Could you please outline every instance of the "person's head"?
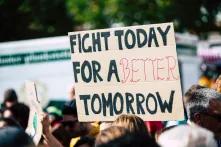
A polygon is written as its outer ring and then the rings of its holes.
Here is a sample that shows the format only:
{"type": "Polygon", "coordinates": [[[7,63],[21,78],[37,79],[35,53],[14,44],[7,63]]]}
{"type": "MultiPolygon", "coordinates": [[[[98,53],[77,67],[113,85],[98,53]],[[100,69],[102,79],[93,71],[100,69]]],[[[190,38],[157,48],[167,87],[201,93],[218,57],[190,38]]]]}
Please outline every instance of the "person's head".
{"type": "Polygon", "coordinates": [[[184,95],[184,104],[188,103],[190,100],[190,99],[195,91],[199,89],[206,88],[206,87],[196,84],[193,85],[188,89],[184,95]]]}
{"type": "Polygon", "coordinates": [[[29,107],[26,105],[22,103],[18,103],[12,106],[13,107],[8,108],[4,111],[3,116],[7,118],[12,118],[16,120],[20,124],[22,128],[26,129],[28,123],[29,115],[29,107]]]}
{"type": "Polygon", "coordinates": [[[3,147],[35,147],[35,146],[32,140],[24,131],[24,130],[18,128],[12,127],[4,127],[6,128],[1,128],[0,131],[0,146],[3,147]]]}
{"type": "Polygon", "coordinates": [[[123,127],[129,130],[129,132],[133,132],[138,133],[142,132],[144,133],[148,133],[147,128],[143,120],[139,117],[135,115],[121,115],[111,124],[114,126],[118,126],[123,127]]]}
{"type": "Polygon", "coordinates": [[[155,141],[155,140],[150,137],[147,133],[141,133],[143,132],[138,133],[132,132],[128,132],[130,133],[127,133],[114,139],[102,144],[96,145],[96,147],[159,147],[159,146],[155,141]]]}
{"type": "Polygon", "coordinates": [[[80,136],[86,133],[87,133],[87,129],[86,124],[88,123],[80,123],[78,120],[77,112],[76,101],[75,99],[74,99],[70,101],[65,104],[62,111],[63,115],[63,117],[62,124],[66,131],[67,131],[72,134],[73,137],[80,136]]]}
{"type": "Polygon", "coordinates": [[[18,98],[16,93],[14,89],[7,89],[4,93],[4,98],[3,103],[6,108],[9,107],[10,107],[17,103],[18,102],[18,98]]]}
{"type": "Polygon", "coordinates": [[[212,132],[203,128],[196,126],[180,125],[182,126],[177,126],[164,132],[160,135],[158,139],[158,143],[163,147],[216,147],[217,145],[212,132]]]}
{"type": "Polygon", "coordinates": [[[96,146],[99,145],[104,144],[115,139],[120,137],[126,134],[127,133],[129,133],[128,130],[122,127],[116,126],[112,126],[108,128],[101,131],[96,138],[96,143],[95,141],[96,146]]]}
{"type": "Polygon", "coordinates": [[[212,89],[208,88],[204,88],[202,89],[196,90],[192,95],[189,101],[186,105],[186,107],[188,115],[189,120],[205,128],[206,128],[216,134],[218,137],[221,132],[221,110],[220,110],[221,104],[220,104],[221,98],[221,94],[212,89]],[[219,105],[220,105],[219,107],[213,107],[212,105],[214,102],[219,105]]]}

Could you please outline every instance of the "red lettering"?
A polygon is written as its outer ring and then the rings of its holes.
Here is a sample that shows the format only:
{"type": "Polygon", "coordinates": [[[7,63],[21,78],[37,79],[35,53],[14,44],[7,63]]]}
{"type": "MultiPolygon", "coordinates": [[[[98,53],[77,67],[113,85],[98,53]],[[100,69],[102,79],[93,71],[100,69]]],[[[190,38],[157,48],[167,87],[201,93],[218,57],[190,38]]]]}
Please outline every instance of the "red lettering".
{"type": "Polygon", "coordinates": [[[142,59],[141,59],[144,63],[144,73],[145,81],[147,79],[147,75],[146,66],[146,61],[148,61],[148,58],[144,59],[146,60],[142,59]]]}
{"type": "Polygon", "coordinates": [[[140,79],[134,80],[134,73],[138,72],[140,70],[138,69],[135,70],[135,65],[134,67],[135,62],[136,62],[140,59],[132,59],[131,62],[131,72],[132,76],[131,74],[131,80],[129,81],[133,82],[137,82],[141,80],[140,79]]]}
{"type": "Polygon", "coordinates": [[[152,65],[152,70],[154,81],[155,79],[155,74],[154,61],[155,63],[156,59],[153,60],[151,59],[148,60],[151,61],[152,65]]]}
{"type": "Polygon", "coordinates": [[[159,70],[165,69],[163,68],[165,67],[161,67],[159,66],[159,62],[160,62],[165,59],[161,58],[158,58],[157,61],[157,80],[164,80],[164,78],[160,77],[159,74],[159,70]]]}
{"type": "Polygon", "coordinates": [[[179,80],[179,75],[177,67],[177,61],[175,57],[173,56],[164,56],[166,57],[154,58],[134,58],[130,59],[124,58],[120,59],[121,77],[121,81],[122,83],[133,82],[131,83],[143,82],[147,81],[150,82],[158,80],[159,81],[170,81],[179,80]]]}
{"type": "Polygon", "coordinates": [[[123,57],[120,61],[120,65],[122,65],[123,79],[121,82],[124,83],[126,82],[128,78],[130,73],[130,69],[128,67],[128,59],[124,58],[123,57]]]}
{"type": "Polygon", "coordinates": [[[180,79],[176,76],[174,76],[174,71],[176,74],[176,68],[177,60],[172,56],[167,56],[166,59],[167,59],[168,71],[168,75],[167,80],[177,80],[180,79]],[[172,76],[173,77],[170,76],[171,74],[172,76]]]}

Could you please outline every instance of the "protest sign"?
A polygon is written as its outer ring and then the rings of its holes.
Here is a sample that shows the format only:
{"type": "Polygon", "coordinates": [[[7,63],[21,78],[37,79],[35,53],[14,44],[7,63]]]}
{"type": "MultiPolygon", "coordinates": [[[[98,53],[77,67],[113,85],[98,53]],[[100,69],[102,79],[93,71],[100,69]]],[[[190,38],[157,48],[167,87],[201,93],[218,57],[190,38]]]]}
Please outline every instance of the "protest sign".
{"type": "Polygon", "coordinates": [[[26,129],[26,133],[30,135],[36,145],[38,145],[39,142],[41,138],[42,132],[42,125],[41,121],[42,115],[43,114],[39,99],[38,98],[35,83],[30,81],[29,81],[25,83],[26,90],[26,94],[29,101],[30,110],[29,117],[28,125],[26,129]]]}
{"type": "Polygon", "coordinates": [[[159,24],[136,26],[117,28],[106,29],[75,32],[70,32],[69,36],[71,48],[71,59],[72,59],[76,93],[76,98],[78,113],[78,117],[79,121],[113,121],[121,114],[134,114],[140,117],[144,120],[158,121],[173,120],[180,120],[184,118],[181,88],[176,49],[173,24],[171,23],[165,23],[163,24],[159,24]]]}

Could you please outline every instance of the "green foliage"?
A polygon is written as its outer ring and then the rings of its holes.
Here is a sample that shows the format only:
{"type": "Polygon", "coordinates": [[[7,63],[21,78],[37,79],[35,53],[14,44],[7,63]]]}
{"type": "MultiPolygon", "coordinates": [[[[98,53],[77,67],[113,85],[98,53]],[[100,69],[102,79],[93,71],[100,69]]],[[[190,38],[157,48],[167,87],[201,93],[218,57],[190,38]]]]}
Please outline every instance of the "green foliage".
{"type": "Polygon", "coordinates": [[[147,0],[149,1],[143,0],[80,0],[82,1],[76,0],[67,0],[67,6],[70,13],[75,16],[75,20],[78,25],[89,24],[91,25],[91,28],[102,28],[109,27],[114,23],[124,23],[125,25],[142,24],[153,22],[162,22],[168,19],[164,17],[172,11],[168,11],[168,10],[170,6],[171,0],[147,0]]]}
{"type": "Polygon", "coordinates": [[[179,31],[180,31],[188,29],[198,33],[211,31],[218,30],[216,31],[221,30],[220,28],[218,28],[215,24],[215,18],[219,11],[220,13],[221,11],[221,1],[219,0],[174,0],[173,4],[173,8],[176,13],[173,14],[175,14],[175,18],[178,20],[179,24],[179,31]]]}
{"type": "Polygon", "coordinates": [[[0,35],[0,41],[4,41],[17,40],[32,38],[45,37],[60,35],[67,35],[68,31],[72,30],[73,26],[73,18],[68,15],[64,1],[60,0],[55,0],[51,1],[45,0],[1,0],[0,3],[0,21],[1,19],[0,28],[1,37],[0,35]]]}
{"type": "Polygon", "coordinates": [[[211,31],[216,30],[221,30],[215,24],[215,18],[219,11],[221,12],[221,0],[67,0],[68,11],[69,10],[71,14],[75,16],[75,20],[78,25],[89,24],[91,25],[91,28],[101,28],[110,27],[114,23],[123,23],[126,25],[142,24],[153,23],[159,23],[172,21],[175,25],[176,31],[181,31],[190,30],[199,33],[211,31]]]}
{"type": "Polygon", "coordinates": [[[75,16],[75,20],[78,25],[88,24],[92,27],[90,28],[102,28],[109,27],[111,20],[110,16],[111,14],[109,9],[113,6],[110,6],[115,3],[111,2],[114,0],[67,0],[67,7],[70,13],[75,16]]]}
{"type": "Polygon", "coordinates": [[[123,0],[119,0],[118,3],[118,7],[117,16],[119,20],[120,21],[124,22],[126,25],[139,24],[154,23],[168,21],[165,14],[166,13],[170,11],[168,8],[170,5],[170,0],[147,0],[149,1],[143,0],[129,0],[125,1],[123,0]]]}

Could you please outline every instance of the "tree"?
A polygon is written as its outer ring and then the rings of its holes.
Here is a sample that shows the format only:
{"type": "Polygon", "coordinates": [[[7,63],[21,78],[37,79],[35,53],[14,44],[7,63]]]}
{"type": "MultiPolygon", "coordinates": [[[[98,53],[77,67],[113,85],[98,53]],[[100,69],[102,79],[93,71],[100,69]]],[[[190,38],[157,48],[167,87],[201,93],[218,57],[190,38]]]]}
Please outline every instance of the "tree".
{"type": "Polygon", "coordinates": [[[174,0],[173,5],[174,12],[176,12],[175,15],[175,19],[178,20],[179,24],[179,26],[178,30],[181,31],[189,29],[197,33],[202,33],[212,31],[217,31],[221,29],[217,27],[215,23],[215,18],[218,13],[221,12],[221,1],[219,0],[174,0]]]}
{"type": "Polygon", "coordinates": [[[141,24],[167,21],[167,18],[164,17],[172,11],[167,11],[170,5],[171,1],[172,0],[147,0],[149,1],[143,0],[88,0],[80,0],[82,1],[76,0],[68,0],[67,4],[69,10],[71,14],[75,16],[75,20],[78,25],[89,24],[91,25],[91,28],[102,28],[109,27],[114,23],[123,23],[126,25],[141,24]]]}
{"type": "Polygon", "coordinates": [[[221,30],[215,23],[216,17],[218,13],[221,13],[221,0],[144,0],[65,0],[67,1],[59,0],[55,0],[51,1],[47,0],[0,0],[0,33],[2,34],[0,37],[0,41],[13,40],[17,40],[31,38],[65,35],[70,31],[75,30],[79,30],[79,25],[82,30],[86,26],[87,29],[98,29],[111,27],[115,23],[122,23],[127,26],[129,25],[170,22],[174,22],[176,31],[183,31],[190,30],[196,32],[198,34],[216,30],[217,31],[221,30]]]}
{"type": "Polygon", "coordinates": [[[67,35],[67,31],[68,32],[73,30],[73,21],[72,16],[68,15],[64,1],[60,0],[55,0],[51,1],[45,0],[15,0],[17,1],[11,0],[1,0],[0,3],[0,21],[1,19],[0,28],[1,37],[0,35],[0,41],[6,41],[26,39],[31,38],[46,37],[60,35],[67,35]]]}
{"type": "Polygon", "coordinates": [[[112,7],[112,3],[113,4],[115,3],[110,1],[112,0],[67,0],[67,5],[68,9],[72,16],[73,15],[74,15],[74,19],[76,23],[78,26],[86,24],[90,25],[90,28],[102,28],[109,27],[111,23],[111,19],[114,19],[110,17],[111,13],[110,12],[112,7]]]}

